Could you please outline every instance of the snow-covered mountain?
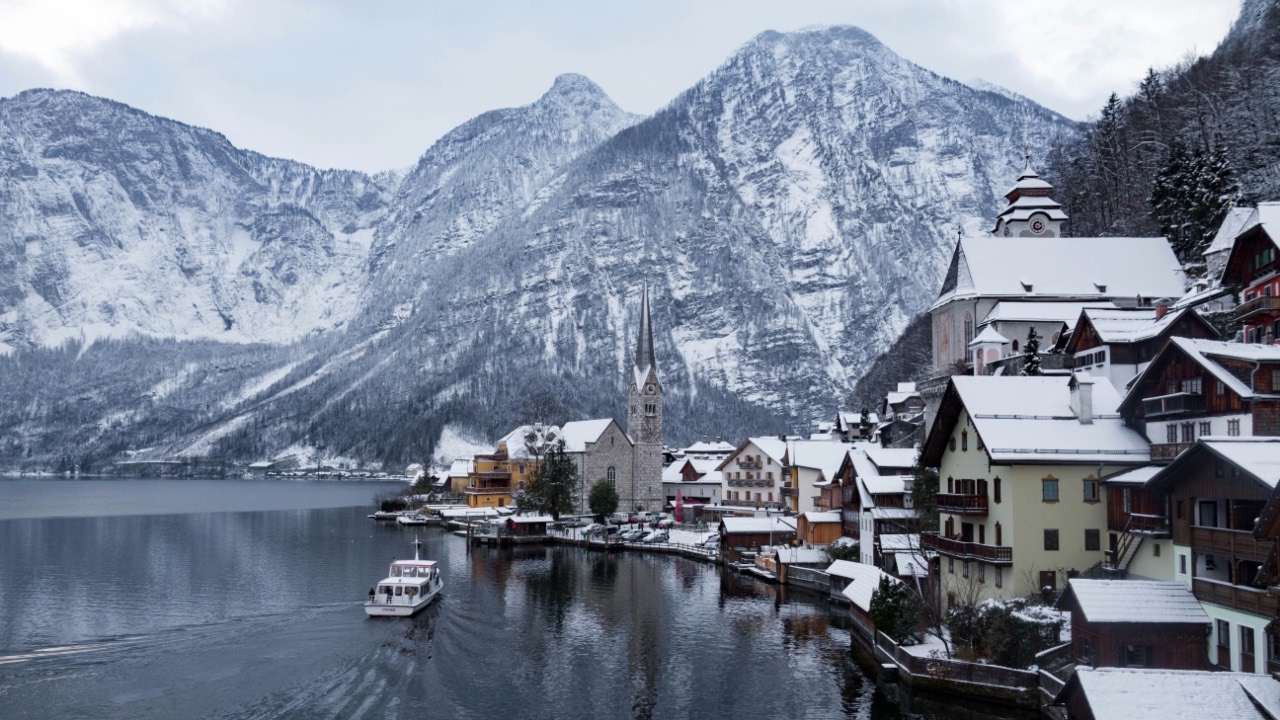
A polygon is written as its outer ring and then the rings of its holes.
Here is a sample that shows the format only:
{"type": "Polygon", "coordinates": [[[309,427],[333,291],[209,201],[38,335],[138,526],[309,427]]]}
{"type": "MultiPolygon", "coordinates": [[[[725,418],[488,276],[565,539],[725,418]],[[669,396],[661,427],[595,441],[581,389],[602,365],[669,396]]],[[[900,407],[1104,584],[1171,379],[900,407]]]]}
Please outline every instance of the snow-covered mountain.
{"type": "Polygon", "coordinates": [[[4,174],[0,199],[0,350],[82,337],[143,335],[233,341],[286,341],[341,325],[357,309],[355,301],[366,284],[366,256],[376,227],[386,213],[390,194],[367,175],[348,171],[328,171],[235,148],[220,134],[150,115],[121,104],[75,92],[33,90],[0,101],[0,165],[4,174]]]}
{"type": "MultiPolygon", "coordinates": [[[[702,81],[644,120],[625,114],[587,78],[568,74],[530,106],[486,113],[438,140],[406,176],[323,172],[233,149],[219,136],[80,95],[37,91],[0,102],[0,123],[15,129],[0,151],[26,163],[0,198],[2,217],[22,220],[0,244],[0,319],[18,313],[9,334],[29,343],[57,338],[46,318],[70,298],[92,298],[58,314],[62,329],[121,316],[154,334],[276,340],[313,334],[236,373],[256,378],[253,393],[235,393],[233,379],[189,367],[226,367],[231,351],[177,349],[182,402],[201,403],[155,453],[269,453],[303,440],[339,454],[385,460],[418,459],[447,423],[493,433],[526,414],[621,415],[623,380],[642,280],[650,282],[670,438],[802,427],[836,409],[865,367],[933,297],[957,231],[989,227],[1027,146],[1046,149],[1055,135],[1074,132],[1071,122],[1033,103],[951,81],[911,64],[860,29],[839,27],[758,36],[702,81]],[[116,304],[95,295],[80,278],[108,273],[132,252],[151,260],[141,284],[115,271],[116,304]],[[242,225],[263,242],[236,255],[242,225]],[[259,298],[246,289],[263,276],[278,294],[259,298]],[[280,267],[306,267],[306,281],[286,284],[280,267]],[[274,245],[288,249],[284,263],[259,257],[274,245]],[[50,150],[65,144],[82,149],[66,158],[50,150]],[[276,327],[311,309],[287,334],[276,327]],[[156,317],[174,318],[170,332],[154,327],[156,317]],[[42,265],[45,247],[64,262],[42,265]],[[120,291],[146,284],[145,298],[120,291]],[[209,403],[209,396],[241,398],[235,403],[209,403]],[[247,429],[271,427],[269,441],[247,429]]],[[[126,443],[133,418],[114,435],[114,448],[126,443]]]]}

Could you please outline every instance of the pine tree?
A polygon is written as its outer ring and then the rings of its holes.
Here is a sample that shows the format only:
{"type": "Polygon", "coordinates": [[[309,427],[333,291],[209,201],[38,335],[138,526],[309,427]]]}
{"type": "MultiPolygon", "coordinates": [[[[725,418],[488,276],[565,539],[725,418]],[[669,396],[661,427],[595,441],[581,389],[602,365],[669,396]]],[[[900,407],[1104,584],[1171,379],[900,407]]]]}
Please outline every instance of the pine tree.
{"type": "Polygon", "coordinates": [[[1189,150],[1181,139],[1174,139],[1164,163],[1155,176],[1150,199],[1152,217],[1159,225],[1162,233],[1169,239],[1178,259],[1191,270],[1199,267],[1203,251],[1212,239],[1228,210],[1239,199],[1239,190],[1221,139],[1210,149],[1189,150]]]}
{"type": "Polygon", "coordinates": [[[543,514],[549,514],[557,522],[561,514],[573,512],[573,492],[577,482],[577,469],[575,463],[566,453],[564,440],[562,439],[547,449],[518,503],[521,509],[531,509],[543,514]]]}
{"type": "Polygon", "coordinates": [[[872,432],[871,422],[869,417],[870,413],[868,408],[865,404],[861,407],[859,428],[861,439],[870,439],[872,432]]]}
{"type": "Polygon", "coordinates": [[[617,510],[619,503],[619,498],[614,484],[608,480],[596,482],[592,487],[589,494],[588,504],[592,514],[596,516],[598,522],[602,522],[617,510]]]}
{"type": "Polygon", "coordinates": [[[1027,376],[1040,376],[1044,374],[1041,368],[1040,356],[1039,352],[1040,342],[1039,337],[1033,325],[1029,331],[1024,347],[1024,361],[1022,370],[1020,374],[1027,376]]]}
{"type": "Polygon", "coordinates": [[[882,632],[891,639],[900,644],[911,644],[915,632],[919,611],[919,604],[914,593],[903,584],[886,575],[881,577],[878,588],[874,592],[868,609],[868,613],[877,631],[882,632]]]}

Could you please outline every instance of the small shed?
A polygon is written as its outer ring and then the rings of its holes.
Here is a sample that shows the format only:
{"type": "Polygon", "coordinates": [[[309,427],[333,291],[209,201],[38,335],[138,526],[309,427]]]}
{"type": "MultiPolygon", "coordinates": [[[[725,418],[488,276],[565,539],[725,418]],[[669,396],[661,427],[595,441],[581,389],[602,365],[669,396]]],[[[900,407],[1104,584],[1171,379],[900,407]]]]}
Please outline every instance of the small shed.
{"type": "Polygon", "coordinates": [[[776,544],[789,542],[795,537],[796,529],[794,520],[780,517],[725,517],[720,521],[719,530],[723,547],[756,549],[776,544]]]}
{"type": "Polygon", "coordinates": [[[837,561],[826,571],[834,577],[839,576],[848,580],[842,592],[850,605],[850,612],[856,629],[861,632],[868,641],[874,642],[875,628],[869,613],[871,601],[883,578],[887,578],[892,583],[897,584],[901,581],[874,566],[846,561],[837,561]]]}
{"type": "Polygon", "coordinates": [[[512,515],[504,520],[508,534],[514,543],[530,542],[539,541],[546,538],[547,529],[554,521],[551,516],[543,515],[512,515]]]}
{"type": "Polygon", "coordinates": [[[1193,670],[1208,669],[1205,640],[1210,627],[1210,619],[1190,590],[1183,583],[1133,580],[1108,580],[1072,578],[1059,602],[1059,607],[1071,613],[1073,655],[1079,662],[1095,667],[1136,667],[1193,670]]]}
{"type": "Polygon", "coordinates": [[[1280,682],[1266,675],[1205,671],[1080,667],[1069,679],[1052,704],[1066,709],[1068,720],[1137,720],[1143,718],[1194,718],[1198,720],[1270,720],[1280,716],[1280,682]]]}
{"type": "Polygon", "coordinates": [[[842,516],[840,510],[834,511],[818,511],[801,513],[797,518],[797,536],[800,541],[811,546],[826,546],[842,536],[842,516]]]}

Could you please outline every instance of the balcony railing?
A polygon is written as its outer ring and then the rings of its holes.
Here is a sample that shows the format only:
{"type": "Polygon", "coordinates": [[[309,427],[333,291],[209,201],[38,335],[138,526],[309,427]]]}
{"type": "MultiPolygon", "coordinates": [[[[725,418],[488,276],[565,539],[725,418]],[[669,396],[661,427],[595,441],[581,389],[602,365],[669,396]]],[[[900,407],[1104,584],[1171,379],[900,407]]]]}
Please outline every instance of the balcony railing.
{"type": "Polygon", "coordinates": [[[1273,618],[1280,614],[1280,597],[1265,590],[1200,578],[1194,578],[1193,583],[1193,593],[1198,600],[1269,618],[1273,618]]]}
{"type": "Polygon", "coordinates": [[[937,512],[965,516],[988,516],[988,495],[940,493],[936,495],[937,512]]]}
{"type": "Polygon", "coordinates": [[[1175,458],[1182,452],[1191,447],[1191,443],[1164,443],[1150,445],[1151,458],[1153,462],[1167,461],[1171,461],[1175,458]]]}
{"type": "Polygon", "coordinates": [[[1280,297],[1274,296],[1260,296],[1239,304],[1235,311],[1235,317],[1237,321],[1259,322],[1271,319],[1280,315],[1280,297]]]}
{"type": "Polygon", "coordinates": [[[1143,399],[1144,413],[1148,418],[1197,412],[1203,412],[1205,404],[1203,396],[1199,394],[1181,392],[1143,399]]]}
{"type": "Polygon", "coordinates": [[[1257,540],[1252,532],[1209,527],[1191,526],[1191,546],[1196,552],[1221,554],[1240,559],[1263,562],[1274,549],[1274,540],[1257,540]]]}
{"type": "Polygon", "coordinates": [[[739,460],[736,466],[744,470],[758,470],[762,468],[762,464],[757,461],[747,461],[739,460]]]}
{"type": "Polygon", "coordinates": [[[971,542],[967,542],[941,537],[933,533],[921,533],[921,546],[927,550],[936,550],[939,554],[960,559],[973,560],[999,565],[1012,565],[1012,548],[1005,546],[994,546],[971,542]]]}
{"type": "Polygon", "coordinates": [[[786,486],[780,487],[780,492],[783,497],[787,497],[796,496],[798,492],[797,488],[786,486]]]}

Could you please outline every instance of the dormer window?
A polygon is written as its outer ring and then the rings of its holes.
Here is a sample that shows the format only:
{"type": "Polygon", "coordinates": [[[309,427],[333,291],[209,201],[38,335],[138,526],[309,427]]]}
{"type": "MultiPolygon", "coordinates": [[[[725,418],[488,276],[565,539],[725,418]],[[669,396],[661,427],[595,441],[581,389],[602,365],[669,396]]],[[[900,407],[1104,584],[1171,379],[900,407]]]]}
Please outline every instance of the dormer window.
{"type": "Polygon", "coordinates": [[[1019,280],[1024,292],[1032,292],[1034,286],[1031,282],[1024,280],[1019,280]]]}
{"type": "Polygon", "coordinates": [[[1094,282],[1095,287],[1099,293],[1107,293],[1107,284],[1104,283],[1094,282]]]}

